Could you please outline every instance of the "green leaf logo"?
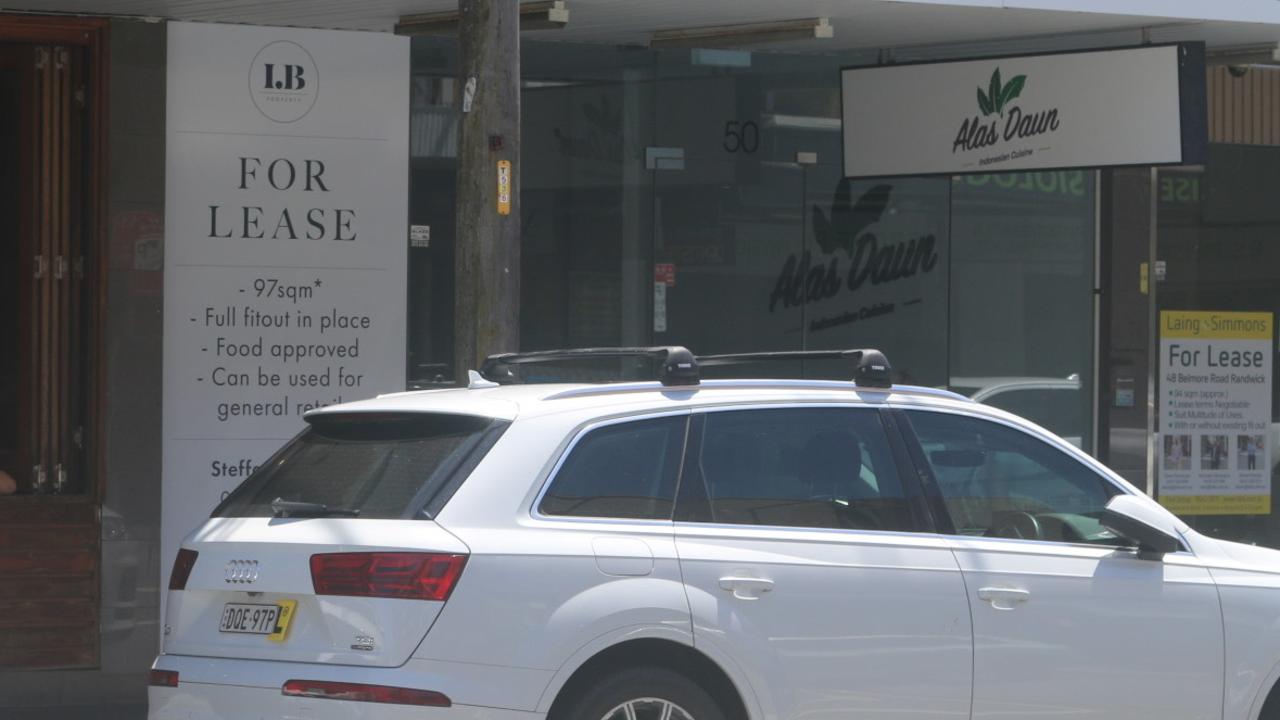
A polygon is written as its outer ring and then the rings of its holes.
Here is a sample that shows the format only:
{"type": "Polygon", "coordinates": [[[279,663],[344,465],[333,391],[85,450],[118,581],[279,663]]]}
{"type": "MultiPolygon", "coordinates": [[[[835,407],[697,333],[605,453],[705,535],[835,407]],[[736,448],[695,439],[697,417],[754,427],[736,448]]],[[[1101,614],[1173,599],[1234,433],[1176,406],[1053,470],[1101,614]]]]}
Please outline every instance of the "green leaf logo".
{"type": "Polygon", "coordinates": [[[1001,109],[1011,101],[1020,96],[1021,92],[1025,85],[1026,79],[1026,75],[1018,75],[1011,79],[1007,85],[1003,88],[1001,98],[999,105],[1001,109]]]}
{"type": "Polygon", "coordinates": [[[993,104],[996,112],[1003,116],[1003,108],[1000,101],[1002,88],[999,68],[997,67],[994,71],[991,77],[988,92],[988,97],[993,104]]]}
{"type": "Polygon", "coordinates": [[[987,116],[994,112],[994,106],[980,87],[977,90],[977,98],[979,107],[983,115],[987,116]]]}
{"type": "Polygon", "coordinates": [[[979,109],[985,117],[995,112],[1003,118],[1003,112],[1008,103],[1020,96],[1026,82],[1026,75],[1017,75],[1006,84],[1002,84],[1001,80],[1000,69],[997,67],[992,74],[986,94],[980,86],[977,90],[977,98],[979,109]]]}

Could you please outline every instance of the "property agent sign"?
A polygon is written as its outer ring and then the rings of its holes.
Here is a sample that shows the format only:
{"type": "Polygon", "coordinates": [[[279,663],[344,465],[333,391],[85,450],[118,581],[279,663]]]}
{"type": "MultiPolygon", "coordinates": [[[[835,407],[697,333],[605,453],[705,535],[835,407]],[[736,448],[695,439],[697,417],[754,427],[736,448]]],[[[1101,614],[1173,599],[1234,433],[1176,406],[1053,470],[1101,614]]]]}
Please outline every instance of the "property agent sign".
{"type": "Polygon", "coordinates": [[[180,540],[205,519],[223,497],[305,425],[302,415],[312,409],[405,388],[409,40],[388,34],[174,22],[168,25],[163,411],[162,572],[167,572],[180,540]]]}
{"type": "Polygon", "coordinates": [[[844,159],[846,177],[981,173],[1125,165],[1153,165],[1199,162],[1207,144],[1203,47],[1194,43],[1097,52],[1008,57],[984,60],[854,68],[842,70],[844,159]]]}
{"type": "Polygon", "coordinates": [[[1175,513],[1195,515],[1270,514],[1273,447],[1271,404],[1273,317],[1272,313],[1162,311],[1160,318],[1160,356],[1158,501],[1175,513]]]}

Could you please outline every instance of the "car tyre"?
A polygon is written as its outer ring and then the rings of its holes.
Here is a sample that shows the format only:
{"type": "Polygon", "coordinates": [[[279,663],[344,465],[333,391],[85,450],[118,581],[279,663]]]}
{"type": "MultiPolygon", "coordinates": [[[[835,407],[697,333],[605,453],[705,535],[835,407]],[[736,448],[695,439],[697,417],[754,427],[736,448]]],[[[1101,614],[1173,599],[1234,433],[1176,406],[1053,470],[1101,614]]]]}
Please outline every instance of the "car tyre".
{"type": "Polygon", "coordinates": [[[563,720],[626,720],[633,717],[637,720],[725,720],[725,714],[711,695],[692,679],[666,669],[655,667],[636,667],[617,672],[594,684],[571,705],[563,720]]]}

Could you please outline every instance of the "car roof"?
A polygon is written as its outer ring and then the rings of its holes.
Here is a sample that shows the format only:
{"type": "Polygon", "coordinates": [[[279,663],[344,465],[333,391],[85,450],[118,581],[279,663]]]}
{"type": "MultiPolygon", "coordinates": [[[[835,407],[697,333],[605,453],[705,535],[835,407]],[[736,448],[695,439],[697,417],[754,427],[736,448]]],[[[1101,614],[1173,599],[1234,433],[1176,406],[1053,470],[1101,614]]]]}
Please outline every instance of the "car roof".
{"type": "Polygon", "coordinates": [[[308,417],[336,413],[431,412],[479,416],[507,420],[567,412],[599,409],[600,415],[725,404],[804,402],[849,402],[882,403],[903,400],[916,403],[972,406],[972,400],[950,391],[914,386],[896,386],[887,389],[859,387],[846,381],[755,379],[712,380],[703,379],[697,386],[665,386],[657,382],[581,384],[520,384],[498,385],[487,383],[477,387],[412,391],[384,395],[371,399],[329,406],[307,413],[308,417]]]}

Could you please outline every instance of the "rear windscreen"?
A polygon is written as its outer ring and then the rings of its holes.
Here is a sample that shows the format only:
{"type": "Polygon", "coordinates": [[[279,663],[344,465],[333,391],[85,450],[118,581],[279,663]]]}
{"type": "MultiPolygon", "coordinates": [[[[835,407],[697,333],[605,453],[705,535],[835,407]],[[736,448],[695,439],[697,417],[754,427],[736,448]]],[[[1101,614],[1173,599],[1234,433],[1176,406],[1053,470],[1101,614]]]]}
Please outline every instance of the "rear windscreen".
{"type": "Polygon", "coordinates": [[[312,417],[309,427],[243,482],[212,514],[216,517],[273,517],[272,502],[278,500],[324,506],[326,510],[312,515],[388,519],[431,516],[431,508],[439,509],[439,495],[453,492],[492,444],[507,423],[489,418],[442,414],[353,414],[312,417]]]}

